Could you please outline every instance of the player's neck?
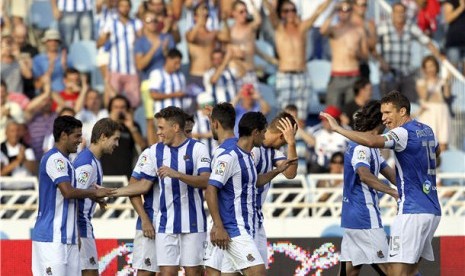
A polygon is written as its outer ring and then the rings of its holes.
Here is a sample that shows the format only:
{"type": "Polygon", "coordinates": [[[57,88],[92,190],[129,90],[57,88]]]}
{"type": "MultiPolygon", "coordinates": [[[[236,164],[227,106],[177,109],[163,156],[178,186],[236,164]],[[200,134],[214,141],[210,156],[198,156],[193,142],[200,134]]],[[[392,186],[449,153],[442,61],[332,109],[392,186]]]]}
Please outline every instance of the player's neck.
{"type": "Polygon", "coordinates": [[[225,130],[224,132],[219,135],[218,143],[221,144],[226,140],[230,138],[234,138],[235,137],[234,132],[233,130],[225,130]]]}
{"type": "Polygon", "coordinates": [[[174,140],[173,139],[173,143],[169,146],[172,147],[178,147],[184,143],[186,141],[187,137],[184,135],[180,135],[176,136],[174,140]]]}
{"type": "Polygon", "coordinates": [[[253,147],[253,137],[251,136],[248,136],[244,137],[240,137],[237,143],[237,144],[240,148],[246,152],[250,153],[253,147]]]}
{"type": "Polygon", "coordinates": [[[66,147],[67,146],[58,142],[54,144],[56,145],[55,146],[64,156],[68,157],[70,153],[68,151],[66,147]]]}
{"type": "Polygon", "coordinates": [[[89,149],[92,153],[97,159],[100,159],[103,154],[103,149],[96,144],[92,143],[89,147],[89,149]]]}

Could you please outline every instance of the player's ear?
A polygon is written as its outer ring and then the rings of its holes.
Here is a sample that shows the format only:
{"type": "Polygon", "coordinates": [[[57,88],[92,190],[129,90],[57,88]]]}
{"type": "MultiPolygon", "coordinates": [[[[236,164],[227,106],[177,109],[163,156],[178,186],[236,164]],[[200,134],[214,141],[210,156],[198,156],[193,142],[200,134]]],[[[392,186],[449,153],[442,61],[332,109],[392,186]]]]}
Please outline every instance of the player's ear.
{"type": "Polygon", "coordinates": [[[400,110],[400,114],[403,116],[405,116],[407,112],[407,109],[404,107],[403,106],[400,110]]]}

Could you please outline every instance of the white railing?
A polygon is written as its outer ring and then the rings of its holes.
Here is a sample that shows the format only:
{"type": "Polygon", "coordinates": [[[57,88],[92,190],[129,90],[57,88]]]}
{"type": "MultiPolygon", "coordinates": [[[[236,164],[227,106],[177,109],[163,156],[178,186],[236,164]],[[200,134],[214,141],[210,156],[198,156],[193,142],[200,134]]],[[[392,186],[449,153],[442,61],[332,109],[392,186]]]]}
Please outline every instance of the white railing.
{"type": "MultiPolygon", "coordinates": [[[[341,212],[342,188],[317,188],[316,183],[321,180],[342,180],[342,175],[320,174],[298,175],[294,180],[288,180],[281,175],[273,180],[273,185],[268,194],[268,201],[265,205],[263,210],[266,217],[271,218],[299,218],[310,217],[314,218],[331,217],[339,217],[341,212]]],[[[0,209],[0,218],[4,220],[34,220],[36,216],[38,194],[37,190],[24,190],[0,191],[1,204],[0,209]]],[[[445,187],[438,187],[438,192],[442,205],[443,216],[465,217],[465,185],[445,187]]],[[[109,220],[116,219],[121,220],[134,218],[136,214],[128,198],[121,197],[108,204],[107,209],[103,211],[97,210],[93,220],[109,220]]],[[[385,195],[380,198],[380,205],[383,215],[387,217],[394,217],[397,211],[396,203],[392,197],[385,195]]],[[[438,180],[449,179],[455,179],[460,183],[465,183],[465,173],[442,173],[438,175],[438,180]]],[[[2,177],[1,182],[31,181],[38,187],[37,179],[33,177],[20,179],[9,177],[2,177]]],[[[125,176],[109,176],[104,178],[104,182],[119,182],[127,186],[127,180],[125,176]]]]}

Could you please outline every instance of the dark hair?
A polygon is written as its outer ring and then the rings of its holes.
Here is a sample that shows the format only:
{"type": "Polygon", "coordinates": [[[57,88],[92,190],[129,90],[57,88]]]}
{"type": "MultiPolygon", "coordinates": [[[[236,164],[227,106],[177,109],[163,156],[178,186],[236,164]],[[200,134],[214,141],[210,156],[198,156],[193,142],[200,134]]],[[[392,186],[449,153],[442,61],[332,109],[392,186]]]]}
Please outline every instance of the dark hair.
{"type": "Polygon", "coordinates": [[[336,152],[332,154],[330,159],[330,163],[335,163],[335,159],[339,157],[343,160],[341,161],[344,162],[344,154],[341,152],[336,152]]]}
{"type": "Polygon", "coordinates": [[[80,73],[77,69],[73,68],[67,68],[64,75],[65,77],[69,75],[70,74],[77,74],[79,75],[80,73]]]}
{"type": "Polygon", "coordinates": [[[359,92],[369,84],[370,84],[370,81],[366,78],[359,78],[354,84],[353,88],[354,96],[358,96],[359,92]]]}
{"type": "Polygon", "coordinates": [[[213,56],[215,54],[219,53],[223,55],[224,57],[225,53],[222,49],[218,48],[215,48],[212,52],[211,56],[213,56]]]}
{"type": "Polygon", "coordinates": [[[240,120],[238,128],[239,132],[239,137],[246,137],[251,135],[253,131],[253,130],[257,130],[261,131],[265,129],[267,125],[267,121],[265,116],[260,112],[248,112],[244,114],[240,120]]]}
{"type": "Polygon", "coordinates": [[[1,79],[1,86],[5,87],[5,90],[7,90],[7,85],[5,81],[3,80],[5,79],[1,79]]]}
{"type": "Polygon", "coordinates": [[[91,143],[97,143],[101,136],[103,135],[108,138],[112,136],[117,131],[122,129],[121,125],[117,122],[108,118],[103,118],[96,122],[94,126],[93,127],[91,137],[91,143]]]}
{"type": "Polygon", "coordinates": [[[282,9],[285,4],[291,4],[295,9],[296,7],[296,6],[292,1],[288,0],[283,0],[285,1],[279,1],[277,6],[276,9],[277,14],[279,19],[282,19],[281,15],[282,9]]]}
{"type": "Polygon", "coordinates": [[[235,121],[236,115],[235,109],[231,103],[224,102],[215,105],[212,110],[211,117],[212,120],[217,120],[223,128],[223,129],[228,130],[233,130],[235,125],[235,121]]]}
{"type": "Polygon", "coordinates": [[[185,114],[185,120],[186,122],[190,122],[195,123],[194,115],[193,115],[186,113],[185,114]]]}
{"type": "Polygon", "coordinates": [[[116,100],[123,100],[125,102],[126,108],[129,112],[130,108],[130,103],[128,99],[125,96],[121,95],[117,95],[112,98],[111,98],[109,102],[108,109],[109,113],[111,113],[112,109],[113,102],[116,100]]]}
{"type": "Polygon", "coordinates": [[[169,50],[166,56],[167,59],[171,59],[176,58],[182,59],[182,54],[178,49],[174,48],[173,48],[169,50]]]}
{"type": "Polygon", "coordinates": [[[298,112],[298,109],[296,105],[294,104],[288,104],[284,109],[289,111],[298,112]]]}
{"type": "Polygon", "coordinates": [[[353,117],[354,121],[354,130],[363,132],[372,130],[382,124],[382,114],[380,108],[381,105],[379,101],[371,101],[362,108],[354,113],[353,117]]]}
{"type": "Polygon", "coordinates": [[[436,73],[439,73],[440,67],[440,65],[438,61],[434,56],[430,55],[429,55],[425,57],[424,57],[422,61],[422,68],[424,69],[426,65],[426,64],[428,61],[432,61],[434,64],[436,68],[436,73]]]}
{"type": "Polygon", "coordinates": [[[54,120],[53,131],[53,136],[56,142],[58,142],[62,133],[63,132],[67,134],[67,135],[71,134],[74,130],[78,128],[82,128],[82,122],[79,120],[71,116],[59,116],[54,120]]]}
{"type": "Polygon", "coordinates": [[[130,0],[118,0],[117,6],[118,5],[119,5],[120,2],[128,2],[131,8],[132,6],[132,1],[130,0]]]}
{"type": "Polygon", "coordinates": [[[154,117],[157,119],[164,119],[167,121],[178,124],[181,129],[185,129],[185,124],[186,114],[182,109],[174,106],[170,106],[160,110],[158,113],[156,113],[154,117]]]}
{"type": "Polygon", "coordinates": [[[394,105],[398,111],[402,108],[405,108],[406,110],[407,115],[410,115],[410,102],[407,97],[401,94],[400,92],[396,91],[391,91],[385,96],[381,99],[381,105],[384,104],[390,103],[394,105]]]}
{"type": "Polygon", "coordinates": [[[62,114],[66,112],[72,112],[70,113],[74,114],[74,116],[76,115],[76,111],[72,108],[68,107],[64,107],[59,111],[58,116],[63,116],[62,114]]]}
{"type": "Polygon", "coordinates": [[[237,0],[233,2],[232,5],[232,9],[234,10],[238,5],[242,5],[246,7],[247,7],[247,6],[244,1],[238,0],[237,0]]]}
{"type": "Polygon", "coordinates": [[[404,11],[407,11],[407,7],[401,2],[399,1],[392,4],[392,10],[397,6],[399,6],[403,7],[404,11]]]}
{"type": "Polygon", "coordinates": [[[286,118],[290,120],[292,126],[295,126],[297,123],[292,115],[286,112],[281,112],[272,120],[267,129],[273,132],[279,132],[278,126],[280,126],[279,121],[282,119],[286,119],[286,118]]]}
{"type": "Polygon", "coordinates": [[[197,15],[197,11],[203,7],[204,8],[208,9],[208,6],[204,3],[200,2],[202,3],[197,3],[199,4],[195,5],[193,11],[194,15],[197,15]]]}

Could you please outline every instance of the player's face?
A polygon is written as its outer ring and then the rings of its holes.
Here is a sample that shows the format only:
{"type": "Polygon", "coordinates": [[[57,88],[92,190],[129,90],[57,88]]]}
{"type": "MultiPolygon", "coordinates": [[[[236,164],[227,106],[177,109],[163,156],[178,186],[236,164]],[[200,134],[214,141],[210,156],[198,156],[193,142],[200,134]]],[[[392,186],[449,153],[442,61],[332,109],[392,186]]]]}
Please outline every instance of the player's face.
{"type": "Polygon", "coordinates": [[[278,149],[284,145],[286,143],[285,142],[280,131],[277,132],[269,131],[270,130],[266,131],[265,136],[263,143],[263,146],[272,148],[277,149],[278,149]]]}
{"type": "Polygon", "coordinates": [[[392,129],[397,127],[401,125],[402,119],[402,117],[401,110],[397,110],[396,106],[391,103],[383,103],[381,106],[382,119],[383,123],[388,129],[392,129]]]}
{"type": "Polygon", "coordinates": [[[69,153],[76,153],[79,145],[82,141],[82,129],[80,128],[76,128],[68,135],[64,134],[66,135],[66,147],[69,153]]]}
{"type": "Polygon", "coordinates": [[[254,130],[253,135],[254,135],[253,144],[254,147],[258,147],[262,146],[265,139],[266,127],[265,129],[260,131],[258,130],[254,130]]]}
{"type": "Polygon", "coordinates": [[[218,132],[217,127],[219,123],[216,121],[212,119],[211,127],[212,135],[214,140],[218,141],[219,137],[218,139],[218,132]]]}
{"type": "Polygon", "coordinates": [[[163,118],[159,119],[157,119],[157,134],[163,142],[165,144],[169,146],[171,146],[173,143],[175,136],[176,133],[175,124],[172,123],[168,121],[163,118]]]}
{"type": "Polygon", "coordinates": [[[113,135],[108,138],[106,137],[103,138],[103,152],[107,154],[112,154],[113,151],[119,146],[120,132],[121,131],[116,131],[113,135]]]}

